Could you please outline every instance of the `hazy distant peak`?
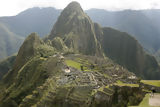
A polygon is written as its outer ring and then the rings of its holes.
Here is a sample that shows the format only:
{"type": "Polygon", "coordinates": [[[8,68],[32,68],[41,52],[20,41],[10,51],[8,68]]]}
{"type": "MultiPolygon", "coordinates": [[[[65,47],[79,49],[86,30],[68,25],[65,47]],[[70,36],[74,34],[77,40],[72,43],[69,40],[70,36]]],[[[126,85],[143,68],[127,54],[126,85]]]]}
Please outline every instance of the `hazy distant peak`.
{"type": "Polygon", "coordinates": [[[67,6],[64,10],[65,14],[67,11],[68,14],[73,13],[75,12],[79,14],[83,14],[83,9],[82,9],[80,4],[77,2],[71,2],[71,3],[67,5],[67,6]]]}

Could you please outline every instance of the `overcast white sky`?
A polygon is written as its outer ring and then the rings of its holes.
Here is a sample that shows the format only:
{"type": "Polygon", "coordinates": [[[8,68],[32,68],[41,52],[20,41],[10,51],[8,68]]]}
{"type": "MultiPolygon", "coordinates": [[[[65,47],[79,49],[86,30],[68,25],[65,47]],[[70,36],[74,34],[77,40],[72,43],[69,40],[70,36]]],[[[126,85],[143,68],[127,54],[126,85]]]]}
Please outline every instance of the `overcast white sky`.
{"type": "MultiPolygon", "coordinates": [[[[97,8],[109,10],[114,10],[131,9],[160,9],[160,0],[75,0],[73,1],[78,1],[81,5],[84,10],[92,8],[97,8]]],[[[28,8],[35,7],[54,7],[62,9],[69,3],[74,0],[0,0],[0,16],[10,16],[15,15],[20,12],[28,8]]]]}

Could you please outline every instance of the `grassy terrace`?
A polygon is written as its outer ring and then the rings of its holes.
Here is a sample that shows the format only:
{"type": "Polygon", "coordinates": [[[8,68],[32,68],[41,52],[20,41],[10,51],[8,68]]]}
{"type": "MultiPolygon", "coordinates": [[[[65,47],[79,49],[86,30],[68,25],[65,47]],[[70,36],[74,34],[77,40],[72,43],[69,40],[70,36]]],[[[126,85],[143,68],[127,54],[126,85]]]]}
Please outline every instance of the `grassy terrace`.
{"type": "Polygon", "coordinates": [[[123,83],[122,81],[118,80],[115,84],[115,85],[122,86],[137,87],[139,87],[139,84],[131,84],[123,83]]]}
{"type": "MultiPolygon", "coordinates": [[[[107,95],[111,96],[112,94],[112,92],[113,90],[108,87],[110,86],[106,86],[104,87],[103,86],[99,88],[100,89],[95,90],[94,94],[95,93],[98,91],[99,91],[107,95]],[[111,93],[105,92],[104,89],[105,88],[106,88],[111,91],[111,93]]],[[[93,91],[92,94],[93,96],[93,91]]]]}
{"type": "Polygon", "coordinates": [[[81,70],[81,67],[83,65],[75,61],[71,60],[65,60],[65,62],[67,65],[75,68],[81,70]]]}
{"type": "Polygon", "coordinates": [[[141,83],[154,86],[159,87],[160,87],[160,80],[141,80],[141,83]]]}
{"type": "MultiPolygon", "coordinates": [[[[73,67],[79,70],[81,70],[81,66],[83,66],[84,71],[91,71],[90,64],[88,61],[78,58],[75,60],[68,60],[70,59],[66,60],[65,61],[65,62],[68,66],[73,67]]],[[[96,66],[93,70],[92,68],[93,71],[97,71],[97,70],[96,66]]]]}

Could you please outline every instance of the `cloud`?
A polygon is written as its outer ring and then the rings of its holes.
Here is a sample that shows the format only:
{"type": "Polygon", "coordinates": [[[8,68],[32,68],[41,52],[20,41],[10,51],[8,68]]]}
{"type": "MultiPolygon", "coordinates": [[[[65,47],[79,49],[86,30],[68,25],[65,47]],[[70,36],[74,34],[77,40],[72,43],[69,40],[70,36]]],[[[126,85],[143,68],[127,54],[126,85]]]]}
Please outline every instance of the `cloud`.
{"type": "MultiPolygon", "coordinates": [[[[74,1],[78,1],[81,5],[83,9],[97,8],[109,10],[114,10],[131,9],[151,9],[160,8],[160,0],[76,0],[74,1]]],[[[1,0],[0,3],[0,16],[10,15],[14,15],[28,8],[39,6],[37,7],[54,7],[62,9],[69,3],[73,0],[1,0]]]]}

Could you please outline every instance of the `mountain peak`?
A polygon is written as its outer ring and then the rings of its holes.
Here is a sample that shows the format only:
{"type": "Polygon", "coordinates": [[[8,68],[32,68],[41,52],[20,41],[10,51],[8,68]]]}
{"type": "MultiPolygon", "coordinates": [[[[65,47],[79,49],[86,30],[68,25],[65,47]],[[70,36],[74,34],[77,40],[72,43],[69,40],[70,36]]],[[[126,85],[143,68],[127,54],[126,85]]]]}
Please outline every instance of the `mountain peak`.
{"type": "Polygon", "coordinates": [[[78,10],[82,10],[83,11],[80,4],[78,2],[74,1],[69,4],[68,5],[65,9],[69,9],[78,10]]]}
{"type": "Polygon", "coordinates": [[[30,57],[34,56],[36,53],[35,48],[36,50],[36,47],[40,45],[41,43],[42,45],[42,42],[37,33],[31,33],[25,40],[21,47],[20,48],[17,56],[16,59],[14,68],[19,69],[28,61],[30,57]]]}
{"type": "Polygon", "coordinates": [[[80,53],[94,55],[97,53],[98,46],[97,41],[94,30],[94,25],[90,18],[84,12],[79,3],[75,2],[71,2],[62,12],[54,26],[49,36],[49,40],[50,38],[51,40],[56,37],[61,37],[64,41],[67,47],[75,52],[80,53]],[[88,41],[89,40],[91,41],[88,41]]]}
{"type": "Polygon", "coordinates": [[[76,7],[74,6],[78,7],[81,7],[79,3],[76,1],[71,1],[73,2],[69,3],[67,7],[76,7]]]}
{"type": "Polygon", "coordinates": [[[61,14],[67,17],[68,16],[72,16],[77,15],[84,16],[84,12],[82,8],[81,9],[81,5],[77,2],[74,1],[72,2],[69,4],[68,4],[66,8],[64,8],[63,12],[61,14]]]}

